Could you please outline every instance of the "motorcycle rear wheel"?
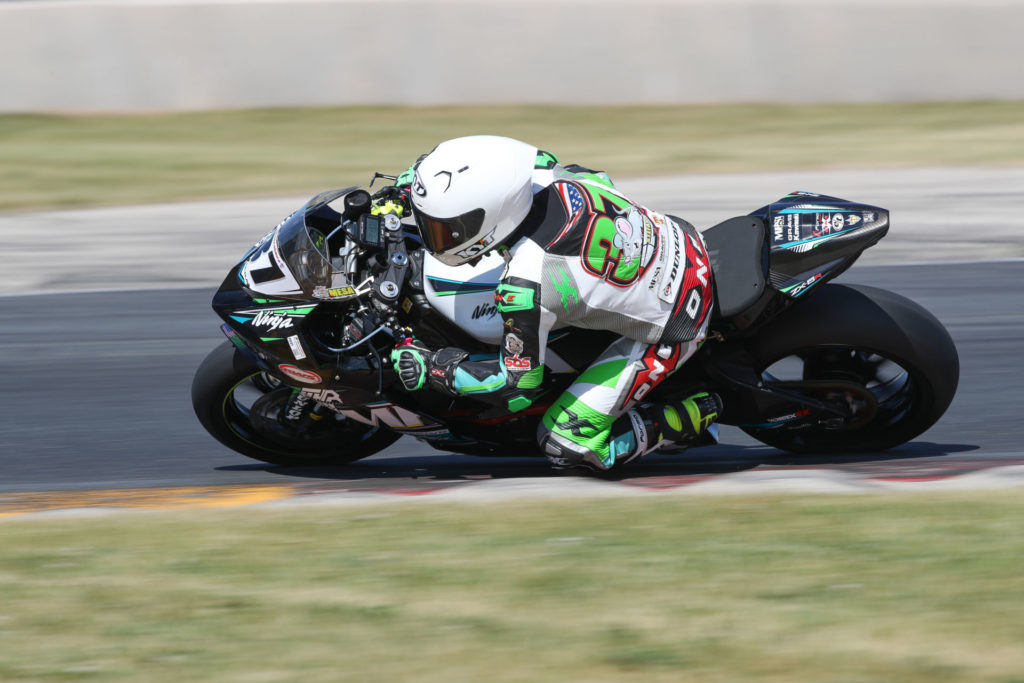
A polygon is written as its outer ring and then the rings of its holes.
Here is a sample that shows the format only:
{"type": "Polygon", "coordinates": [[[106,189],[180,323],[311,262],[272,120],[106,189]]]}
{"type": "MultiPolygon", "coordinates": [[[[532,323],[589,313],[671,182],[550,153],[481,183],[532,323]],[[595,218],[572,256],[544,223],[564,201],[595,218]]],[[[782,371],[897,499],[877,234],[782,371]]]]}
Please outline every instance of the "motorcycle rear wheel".
{"type": "Polygon", "coordinates": [[[281,466],[328,466],[345,464],[370,456],[397,441],[401,435],[388,429],[333,415],[325,417],[314,433],[289,431],[283,422],[273,419],[274,411],[283,406],[291,390],[263,374],[258,366],[227,340],[212,351],[200,365],[193,380],[191,395],[196,416],[207,432],[223,445],[250,458],[281,466]]]}
{"type": "Polygon", "coordinates": [[[910,441],[929,429],[944,413],[954,397],[959,380],[959,362],[955,344],[944,326],[928,311],[907,298],[882,289],[867,286],[830,284],[774,321],[756,343],[754,354],[764,381],[789,380],[805,384],[807,393],[821,400],[844,401],[855,410],[853,417],[837,423],[795,427],[742,426],[743,431],[767,445],[791,452],[809,454],[883,451],[910,441]],[[857,387],[854,391],[828,389],[830,384],[857,387]]]}

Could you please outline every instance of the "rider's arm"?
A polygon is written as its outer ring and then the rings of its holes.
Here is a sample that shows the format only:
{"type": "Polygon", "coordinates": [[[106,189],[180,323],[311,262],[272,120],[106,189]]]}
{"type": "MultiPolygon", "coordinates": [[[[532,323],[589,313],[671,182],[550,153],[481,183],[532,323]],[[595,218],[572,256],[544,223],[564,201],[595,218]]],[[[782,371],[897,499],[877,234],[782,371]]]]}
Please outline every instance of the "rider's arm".
{"type": "Polygon", "coordinates": [[[540,307],[539,284],[530,280],[514,277],[505,277],[496,289],[496,305],[504,323],[500,354],[498,360],[480,361],[466,360],[458,364],[453,377],[453,388],[461,395],[467,395],[503,405],[513,412],[524,410],[543,392],[542,385],[547,336],[555,320],[554,316],[540,307]]]}
{"type": "Polygon", "coordinates": [[[454,388],[462,395],[474,395],[478,398],[503,404],[513,412],[525,410],[543,393],[544,365],[548,335],[558,320],[558,316],[543,305],[542,286],[560,286],[556,280],[552,284],[545,281],[544,266],[547,244],[555,242],[572,227],[570,214],[554,188],[549,186],[535,196],[533,210],[527,220],[531,222],[529,234],[516,248],[496,291],[496,305],[504,324],[500,356],[497,361],[477,362],[468,360],[460,362],[454,375],[454,388]]]}
{"type": "MultiPolygon", "coordinates": [[[[552,187],[548,187],[536,195],[534,208],[530,217],[532,238],[524,239],[517,247],[496,290],[496,306],[504,324],[500,353],[497,359],[475,360],[462,350],[449,347],[436,352],[423,348],[415,351],[420,359],[416,365],[410,358],[405,365],[408,378],[403,381],[408,389],[417,389],[428,383],[435,389],[451,395],[469,396],[505,407],[514,412],[525,410],[543,393],[544,363],[548,334],[559,318],[542,305],[541,287],[546,244],[567,232],[569,215],[552,187]]],[[[414,351],[409,349],[404,353],[411,358],[414,351]]]]}

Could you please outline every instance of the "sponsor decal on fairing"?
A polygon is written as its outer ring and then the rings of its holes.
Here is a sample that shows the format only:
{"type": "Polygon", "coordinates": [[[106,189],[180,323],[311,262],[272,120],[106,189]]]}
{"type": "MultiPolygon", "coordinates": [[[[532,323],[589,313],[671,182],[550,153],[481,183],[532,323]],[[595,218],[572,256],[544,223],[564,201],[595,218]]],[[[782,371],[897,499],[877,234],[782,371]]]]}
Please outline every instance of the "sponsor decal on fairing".
{"type": "Polygon", "coordinates": [[[306,358],[306,354],[300,341],[298,335],[291,335],[286,339],[296,360],[302,360],[306,358]]]}
{"type": "Polygon", "coordinates": [[[354,287],[349,286],[333,288],[329,288],[324,286],[316,286],[313,291],[313,297],[320,299],[342,299],[349,298],[356,295],[356,291],[354,287]]]}
{"type": "Polygon", "coordinates": [[[283,374],[297,381],[309,384],[319,384],[323,382],[322,377],[315,372],[304,370],[296,366],[288,364],[279,364],[278,368],[283,374]]]}

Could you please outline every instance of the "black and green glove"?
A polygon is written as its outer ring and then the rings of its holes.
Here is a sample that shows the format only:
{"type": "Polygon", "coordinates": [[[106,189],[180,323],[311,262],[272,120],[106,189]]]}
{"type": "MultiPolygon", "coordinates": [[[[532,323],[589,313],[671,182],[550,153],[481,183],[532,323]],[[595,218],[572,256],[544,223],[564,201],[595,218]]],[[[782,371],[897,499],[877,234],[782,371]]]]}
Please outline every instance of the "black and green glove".
{"type": "Polygon", "coordinates": [[[395,182],[395,186],[401,188],[408,187],[412,185],[415,179],[415,171],[418,166],[427,155],[423,153],[412,165],[398,176],[395,182]]]}
{"type": "Polygon", "coordinates": [[[435,352],[414,339],[407,339],[391,351],[391,360],[405,389],[409,391],[415,391],[429,385],[433,389],[454,396],[459,395],[454,383],[455,371],[459,363],[468,358],[468,353],[455,347],[445,347],[435,352]]]}

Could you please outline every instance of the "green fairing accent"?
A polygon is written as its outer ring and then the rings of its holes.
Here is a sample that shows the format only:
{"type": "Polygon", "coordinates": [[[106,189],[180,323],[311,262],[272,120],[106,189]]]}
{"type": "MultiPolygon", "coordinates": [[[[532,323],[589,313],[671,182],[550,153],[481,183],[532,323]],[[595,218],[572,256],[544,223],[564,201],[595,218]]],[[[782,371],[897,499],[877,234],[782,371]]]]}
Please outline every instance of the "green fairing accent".
{"type": "Polygon", "coordinates": [[[534,308],[534,290],[523,287],[502,283],[495,289],[496,297],[496,303],[497,309],[501,312],[527,311],[534,308]]]}
{"type": "Polygon", "coordinates": [[[267,313],[284,316],[302,316],[307,315],[314,310],[317,306],[310,306],[306,307],[297,307],[277,309],[265,311],[267,313]]]}
{"type": "Polygon", "coordinates": [[[572,285],[570,277],[561,264],[558,264],[558,269],[561,276],[560,279],[556,279],[553,273],[551,277],[556,290],[560,295],[562,304],[564,309],[568,310],[569,306],[569,300],[572,299],[577,305],[579,302],[579,297],[577,289],[572,285]]]}
{"type": "Polygon", "coordinates": [[[492,292],[495,290],[495,285],[488,283],[475,283],[447,280],[439,278],[428,277],[427,280],[433,289],[436,296],[448,296],[462,294],[492,292]]]}
{"type": "Polygon", "coordinates": [[[610,452],[608,440],[614,417],[591,408],[572,395],[562,395],[543,416],[543,424],[551,431],[587,449],[597,455],[608,468],[615,462],[610,452]],[[576,419],[589,424],[575,424],[570,430],[562,427],[571,423],[574,419],[567,413],[572,413],[576,419]],[[558,422],[554,421],[557,416],[558,422]]]}
{"type": "Polygon", "coordinates": [[[262,337],[261,336],[260,341],[264,342],[279,341],[283,340],[285,338],[275,337],[262,337]]]}
{"type": "Polygon", "coordinates": [[[536,159],[535,168],[540,169],[549,169],[554,167],[558,162],[558,158],[553,154],[549,152],[539,150],[536,159]]]}
{"type": "Polygon", "coordinates": [[[519,396],[510,400],[507,405],[510,412],[519,412],[526,409],[532,405],[532,401],[524,396],[519,396]]]}
{"type": "Polygon", "coordinates": [[[532,389],[540,386],[543,379],[543,365],[533,368],[527,372],[522,374],[516,386],[521,389],[532,389]]]}
{"type": "Polygon", "coordinates": [[[489,376],[483,380],[475,378],[472,374],[460,368],[456,368],[454,375],[453,382],[454,387],[460,395],[475,393],[490,393],[502,388],[506,385],[506,377],[503,371],[497,374],[489,376]]]}
{"type": "Polygon", "coordinates": [[[627,364],[627,359],[618,359],[587,368],[573,383],[588,383],[603,386],[614,387],[624,371],[627,364]]]}

